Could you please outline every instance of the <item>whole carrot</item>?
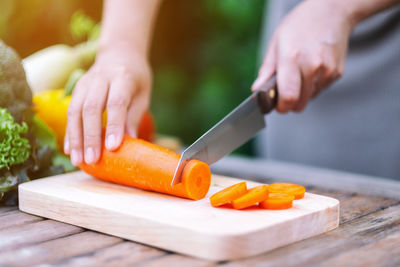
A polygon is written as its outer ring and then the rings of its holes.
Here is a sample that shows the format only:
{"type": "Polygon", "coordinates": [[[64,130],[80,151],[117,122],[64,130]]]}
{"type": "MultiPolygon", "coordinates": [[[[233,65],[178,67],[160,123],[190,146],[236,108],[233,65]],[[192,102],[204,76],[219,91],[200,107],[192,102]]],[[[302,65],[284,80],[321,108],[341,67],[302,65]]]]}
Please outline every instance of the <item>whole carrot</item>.
{"type": "Polygon", "coordinates": [[[171,187],[171,182],[176,168],[180,158],[179,154],[159,146],[140,139],[125,136],[121,145],[116,151],[109,151],[103,148],[102,155],[97,163],[89,164],[84,163],[79,166],[83,171],[99,179],[115,183],[177,196],[196,200],[204,198],[209,189],[211,180],[211,174],[209,166],[205,163],[197,160],[190,160],[186,165],[182,173],[182,182],[171,187]]]}

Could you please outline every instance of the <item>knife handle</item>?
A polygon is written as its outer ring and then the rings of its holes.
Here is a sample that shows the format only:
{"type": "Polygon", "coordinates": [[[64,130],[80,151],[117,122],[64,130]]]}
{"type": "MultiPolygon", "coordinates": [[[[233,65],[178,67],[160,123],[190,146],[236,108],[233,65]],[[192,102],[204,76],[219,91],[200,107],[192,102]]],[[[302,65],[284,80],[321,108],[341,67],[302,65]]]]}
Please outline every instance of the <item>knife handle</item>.
{"type": "Polygon", "coordinates": [[[277,83],[276,74],[274,74],[271,78],[266,81],[255,93],[255,96],[261,111],[264,115],[270,112],[276,107],[278,100],[278,96],[277,83]]]}

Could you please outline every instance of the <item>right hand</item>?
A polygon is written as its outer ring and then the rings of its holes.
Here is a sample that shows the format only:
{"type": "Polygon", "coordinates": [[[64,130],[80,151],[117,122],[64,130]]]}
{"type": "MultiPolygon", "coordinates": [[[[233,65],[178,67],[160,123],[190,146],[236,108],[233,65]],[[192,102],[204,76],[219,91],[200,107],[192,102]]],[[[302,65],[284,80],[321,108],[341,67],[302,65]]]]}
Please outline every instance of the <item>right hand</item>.
{"type": "Polygon", "coordinates": [[[135,137],[141,117],[148,108],[150,99],[151,85],[151,69],[145,54],[136,52],[132,47],[114,45],[112,48],[101,50],[98,55],[95,63],[90,69],[79,81],[74,90],[68,112],[68,120],[64,148],[65,153],[70,155],[72,163],[76,166],[83,162],[90,163],[96,162],[100,158],[102,143],[102,113],[107,107],[107,122],[105,136],[105,149],[112,150],[118,148],[122,141],[125,132],[129,135],[135,137]]]}
{"type": "Polygon", "coordinates": [[[308,0],[301,3],[288,14],[276,30],[272,37],[257,79],[252,86],[252,90],[256,90],[276,72],[279,95],[276,111],[283,113],[290,111],[300,112],[305,108],[310,99],[316,96],[319,92],[341,76],[344,70],[349,37],[355,23],[353,18],[349,15],[344,1],[327,0],[323,1],[317,0],[308,0]]]}

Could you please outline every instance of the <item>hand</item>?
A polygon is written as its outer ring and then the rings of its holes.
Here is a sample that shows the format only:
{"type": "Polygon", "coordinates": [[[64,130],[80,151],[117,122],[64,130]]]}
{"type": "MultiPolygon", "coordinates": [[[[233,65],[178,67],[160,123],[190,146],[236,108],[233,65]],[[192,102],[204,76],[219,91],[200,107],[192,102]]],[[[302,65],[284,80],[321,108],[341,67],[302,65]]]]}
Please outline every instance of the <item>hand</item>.
{"type": "Polygon", "coordinates": [[[301,3],[284,19],[273,35],[257,78],[251,89],[255,90],[276,72],[279,97],[277,107],[278,112],[285,113],[291,110],[298,112],[303,110],[311,98],[316,96],[320,91],[342,75],[347,51],[348,41],[353,25],[352,20],[340,1],[331,1],[309,0],[301,3]]]}
{"type": "Polygon", "coordinates": [[[86,74],[79,81],[74,90],[68,112],[68,121],[64,146],[65,153],[70,154],[72,163],[78,166],[83,160],[87,163],[94,163],[100,158],[102,143],[102,113],[107,107],[107,119],[105,145],[108,150],[112,150],[118,148],[126,131],[129,136],[136,136],[138,125],[143,114],[147,109],[149,105],[151,86],[151,70],[145,55],[141,53],[136,53],[132,47],[115,46],[100,51],[95,63],[86,74]]]}

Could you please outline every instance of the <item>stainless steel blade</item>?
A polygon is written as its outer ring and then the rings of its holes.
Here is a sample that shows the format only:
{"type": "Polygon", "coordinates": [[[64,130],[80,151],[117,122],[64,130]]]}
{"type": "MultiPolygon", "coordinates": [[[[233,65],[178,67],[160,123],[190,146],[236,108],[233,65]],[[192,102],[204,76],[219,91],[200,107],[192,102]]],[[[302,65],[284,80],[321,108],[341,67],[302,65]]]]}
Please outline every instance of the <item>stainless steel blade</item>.
{"type": "Polygon", "coordinates": [[[276,104],[277,95],[276,88],[276,79],[274,75],[261,89],[255,92],[245,100],[237,107],[203,135],[183,152],[174,175],[171,185],[174,185],[180,182],[182,172],[188,160],[193,159],[198,159],[210,165],[242,145],[256,135],[259,131],[265,127],[265,122],[264,115],[273,109],[276,104]]]}
{"type": "Polygon", "coordinates": [[[264,117],[259,108],[256,99],[252,96],[250,96],[216,125],[208,131],[183,152],[179,163],[180,169],[173,177],[180,176],[185,164],[186,160],[195,158],[204,162],[210,165],[237,148],[253,137],[258,131],[265,127],[265,122],[264,117]]]}

